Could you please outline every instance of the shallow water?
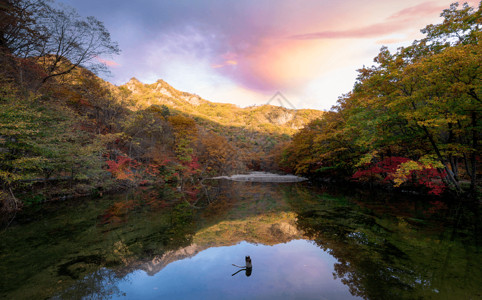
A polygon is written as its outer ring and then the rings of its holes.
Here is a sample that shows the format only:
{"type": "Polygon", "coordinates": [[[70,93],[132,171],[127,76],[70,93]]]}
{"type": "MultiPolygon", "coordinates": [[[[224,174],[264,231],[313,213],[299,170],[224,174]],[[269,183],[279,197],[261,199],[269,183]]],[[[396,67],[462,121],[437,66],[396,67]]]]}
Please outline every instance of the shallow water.
{"type": "Polygon", "coordinates": [[[259,299],[480,299],[482,282],[479,209],[427,199],[370,193],[363,191],[346,191],[333,187],[316,187],[306,183],[263,183],[222,181],[213,183],[207,196],[177,193],[175,189],[141,190],[129,194],[46,205],[27,209],[0,237],[0,298],[19,299],[259,299]],[[231,265],[241,265],[248,254],[254,263],[250,273],[231,265]]]}

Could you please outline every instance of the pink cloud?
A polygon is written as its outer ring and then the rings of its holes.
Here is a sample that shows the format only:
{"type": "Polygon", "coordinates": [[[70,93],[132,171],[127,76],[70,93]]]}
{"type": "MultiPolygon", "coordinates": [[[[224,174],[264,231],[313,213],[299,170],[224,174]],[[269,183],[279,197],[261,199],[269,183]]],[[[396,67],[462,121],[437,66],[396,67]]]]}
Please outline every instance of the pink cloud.
{"type": "Polygon", "coordinates": [[[233,47],[215,56],[213,68],[222,75],[228,77],[244,87],[254,90],[262,91],[298,88],[315,76],[320,69],[330,68],[330,63],[325,63],[323,59],[316,60],[324,54],[334,55],[341,50],[331,50],[331,45],[336,43],[331,40],[338,39],[336,44],[351,43],[348,39],[377,39],[376,44],[396,44],[409,41],[420,37],[419,29],[434,21],[447,6],[438,1],[429,0],[413,4],[409,7],[401,5],[394,9],[388,5],[382,6],[373,3],[357,10],[352,7],[342,6],[344,10],[340,12],[339,17],[334,19],[322,18],[315,22],[300,17],[287,26],[276,26],[273,32],[267,32],[259,33],[255,30],[250,30],[247,38],[245,29],[230,36],[228,44],[233,47]],[[289,36],[289,32],[307,32],[309,33],[290,36],[289,38],[276,38],[289,36]],[[236,67],[227,67],[229,59],[237,62],[236,67]],[[304,41],[313,39],[324,40],[317,43],[308,43],[304,41]],[[316,32],[317,28],[324,28],[325,30],[316,32]],[[310,52],[309,47],[317,48],[310,52]],[[358,11],[366,9],[365,13],[358,11]],[[372,23],[365,23],[370,19],[372,23]],[[339,30],[343,26],[349,26],[339,30]]]}
{"type": "Polygon", "coordinates": [[[291,36],[290,38],[299,40],[320,39],[331,39],[354,38],[368,38],[386,35],[396,32],[408,26],[402,22],[389,22],[385,23],[381,23],[375,24],[368,26],[355,29],[344,30],[338,31],[324,31],[312,33],[291,36]]]}
{"type": "Polygon", "coordinates": [[[387,19],[402,20],[411,20],[415,18],[437,15],[441,13],[447,7],[442,5],[437,5],[435,2],[431,1],[429,2],[425,2],[418,5],[407,8],[400,11],[392,15],[387,19]]]}
{"type": "Polygon", "coordinates": [[[227,60],[235,60],[239,57],[238,56],[236,53],[230,52],[228,52],[224,54],[223,53],[222,57],[227,60]]]}
{"type": "Polygon", "coordinates": [[[385,21],[370,25],[346,30],[337,30],[323,31],[305,34],[293,35],[288,38],[300,40],[319,39],[332,39],[355,38],[369,38],[382,36],[395,33],[405,29],[413,27],[413,21],[418,20],[422,18],[436,15],[447,7],[438,5],[434,2],[430,1],[401,10],[387,18],[385,21]]]}
{"type": "Polygon", "coordinates": [[[121,65],[116,62],[111,60],[106,60],[99,57],[96,58],[100,63],[104,64],[109,67],[116,67],[121,65]]]}
{"type": "Polygon", "coordinates": [[[235,60],[226,60],[224,63],[220,64],[214,64],[210,66],[215,69],[222,68],[226,66],[235,66],[239,63],[235,60]]]}

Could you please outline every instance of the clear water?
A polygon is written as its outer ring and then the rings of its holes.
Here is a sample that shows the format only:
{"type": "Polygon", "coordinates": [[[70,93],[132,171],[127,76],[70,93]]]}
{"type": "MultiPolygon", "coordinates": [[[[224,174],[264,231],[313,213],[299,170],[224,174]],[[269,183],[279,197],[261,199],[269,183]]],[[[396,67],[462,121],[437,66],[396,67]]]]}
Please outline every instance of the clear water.
{"type": "Polygon", "coordinates": [[[362,191],[345,191],[332,187],[315,187],[307,183],[278,184],[222,181],[213,184],[206,197],[203,193],[183,195],[171,189],[141,190],[129,194],[32,207],[18,216],[17,221],[0,234],[0,298],[12,299],[323,299],[480,299],[482,282],[479,207],[437,202],[433,200],[362,191]],[[247,255],[252,258],[253,266],[250,274],[232,264],[242,266],[247,255]]]}
{"type": "MultiPolygon", "coordinates": [[[[161,271],[151,276],[143,271],[135,271],[128,275],[126,279],[118,284],[118,288],[130,297],[137,299],[265,299],[269,298],[284,299],[347,299],[354,298],[340,280],[333,280],[333,265],[337,260],[310,242],[303,240],[295,240],[284,244],[280,244],[272,246],[256,245],[244,242],[228,247],[213,247],[200,252],[196,256],[171,263],[161,271]],[[249,253],[255,259],[252,273],[246,277],[246,271],[232,266],[233,261],[244,265],[244,255],[249,253]]],[[[123,295],[112,297],[122,299],[123,295]]]]}

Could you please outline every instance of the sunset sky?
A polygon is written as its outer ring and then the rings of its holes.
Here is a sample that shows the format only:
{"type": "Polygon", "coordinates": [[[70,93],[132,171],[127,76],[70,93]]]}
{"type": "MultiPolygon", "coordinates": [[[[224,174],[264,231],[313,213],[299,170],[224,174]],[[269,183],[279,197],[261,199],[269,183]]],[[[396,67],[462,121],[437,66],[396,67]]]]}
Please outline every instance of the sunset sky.
{"type": "MultiPolygon", "coordinates": [[[[439,23],[441,11],[449,6],[452,1],[440,0],[430,1],[400,0],[351,0],[343,1],[321,0],[189,0],[147,0],[131,1],[109,0],[58,0],[74,8],[83,16],[94,16],[103,22],[123,52],[119,56],[102,58],[111,66],[112,75],[106,79],[119,85],[134,77],[145,83],[151,83],[163,79],[177,89],[197,94],[210,101],[234,103],[242,107],[267,102],[276,91],[282,92],[296,108],[329,109],[336,101],[338,96],[351,90],[356,77],[356,70],[364,65],[371,65],[381,46],[386,45],[391,49],[410,44],[412,40],[421,38],[420,29],[431,23],[439,23]]],[[[473,6],[477,6],[478,1],[468,1],[473,6]]]]}

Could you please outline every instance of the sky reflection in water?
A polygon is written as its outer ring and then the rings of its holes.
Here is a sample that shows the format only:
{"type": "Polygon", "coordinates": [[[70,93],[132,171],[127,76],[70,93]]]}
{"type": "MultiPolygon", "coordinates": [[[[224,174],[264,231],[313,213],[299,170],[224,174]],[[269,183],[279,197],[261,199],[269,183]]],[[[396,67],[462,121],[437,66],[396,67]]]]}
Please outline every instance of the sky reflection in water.
{"type": "Polygon", "coordinates": [[[226,247],[213,247],[199,253],[194,257],[174,262],[153,276],[149,275],[143,271],[136,271],[130,274],[127,279],[117,286],[130,299],[289,299],[355,299],[339,279],[333,280],[333,269],[336,259],[309,241],[303,240],[296,240],[285,244],[280,244],[272,246],[258,245],[242,242],[234,246],[226,247]],[[234,272],[240,270],[231,264],[244,265],[244,259],[246,255],[250,255],[253,261],[253,270],[251,276],[247,277],[243,271],[231,277],[234,272]]]}

